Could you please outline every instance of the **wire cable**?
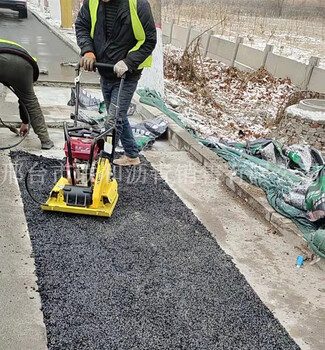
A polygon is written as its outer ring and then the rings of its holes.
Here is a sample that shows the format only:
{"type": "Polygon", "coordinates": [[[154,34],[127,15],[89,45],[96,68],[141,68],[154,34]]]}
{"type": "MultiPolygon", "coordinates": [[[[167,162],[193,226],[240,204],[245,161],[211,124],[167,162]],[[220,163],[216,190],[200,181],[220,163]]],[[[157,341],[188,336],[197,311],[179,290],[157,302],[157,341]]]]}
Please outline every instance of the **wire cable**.
{"type": "MultiPolygon", "coordinates": [[[[22,101],[19,101],[19,103],[28,119],[28,129],[24,136],[16,143],[15,144],[3,147],[0,147],[0,150],[7,150],[16,147],[22,143],[28,135],[30,130],[31,125],[30,116],[27,109],[25,105],[22,101]]],[[[7,87],[9,89],[19,98],[18,96],[12,87],[4,83],[2,84],[7,87]]],[[[2,124],[4,125],[3,121],[2,124]]]]}
{"type": "MultiPolygon", "coordinates": [[[[32,168],[28,170],[25,176],[24,183],[25,181],[25,187],[28,194],[32,200],[36,203],[40,205],[47,206],[49,205],[47,203],[43,203],[36,199],[32,194],[30,190],[28,182],[29,176],[31,172],[31,171],[35,169],[35,166],[32,167],[32,168]]],[[[61,177],[63,172],[62,167],[64,167],[64,165],[59,159],[58,162],[60,164],[61,168],[61,177]]],[[[41,164],[39,161],[36,165],[37,166],[41,164]]]]}

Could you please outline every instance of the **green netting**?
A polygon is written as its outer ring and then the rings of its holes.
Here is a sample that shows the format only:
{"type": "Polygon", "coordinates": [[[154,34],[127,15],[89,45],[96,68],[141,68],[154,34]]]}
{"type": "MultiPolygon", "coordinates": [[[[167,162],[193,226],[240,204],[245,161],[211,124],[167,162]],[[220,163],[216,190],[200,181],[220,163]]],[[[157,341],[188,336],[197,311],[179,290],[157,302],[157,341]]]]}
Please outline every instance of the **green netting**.
{"type": "Polygon", "coordinates": [[[289,171],[269,162],[250,156],[229,148],[230,149],[215,149],[216,153],[227,161],[230,166],[236,173],[239,176],[248,182],[263,189],[271,206],[278,212],[284,216],[290,218],[298,227],[302,232],[304,237],[308,242],[311,248],[319,255],[325,258],[325,231],[319,224],[313,223],[306,219],[304,211],[288,204],[284,201],[284,196],[290,193],[294,187],[303,183],[303,178],[295,175],[289,171]]]}
{"type": "Polygon", "coordinates": [[[177,113],[169,109],[156,91],[145,88],[143,89],[138,89],[137,92],[140,97],[139,101],[142,103],[152,106],[157,108],[164,113],[173,120],[180,126],[184,128],[185,128],[185,126],[181,121],[179,118],[177,113]]]}
{"type": "Polygon", "coordinates": [[[151,147],[155,141],[155,137],[154,137],[150,135],[149,136],[145,135],[138,134],[134,132],[133,131],[133,135],[140,150],[144,150],[151,147]]]}
{"type": "MultiPolygon", "coordinates": [[[[241,151],[228,147],[219,148],[215,146],[209,141],[197,136],[193,130],[189,130],[192,136],[198,139],[198,141],[207,146],[227,161],[230,166],[241,178],[250,183],[263,189],[271,206],[282,215],[291,219],[303,233],[303,237],[307,240],[312,250],[321,257],[325,258],[325,229],[324,220],[320,220],[316,222],[309,221],[306,217],[306,212],[286,203],[284,197],[290,193],[294,188],[304,183],[304,178],[295,174],[291,171],[272,163],[247,154],[241,151]]],[[[136,92],[140,95],[140,102],[156,107],[176,122],[180,126],[185,128],[184,124],[180,120],[177,113],[170,110],[156,92],[148,89],[141,89],[136,92]]]]}

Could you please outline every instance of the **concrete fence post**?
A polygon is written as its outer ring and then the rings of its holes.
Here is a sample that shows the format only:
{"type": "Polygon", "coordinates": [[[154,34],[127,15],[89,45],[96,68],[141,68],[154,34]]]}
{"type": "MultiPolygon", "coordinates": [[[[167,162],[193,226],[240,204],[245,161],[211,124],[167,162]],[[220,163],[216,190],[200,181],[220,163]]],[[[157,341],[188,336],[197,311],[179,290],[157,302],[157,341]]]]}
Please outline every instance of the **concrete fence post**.
{"type": "Polygon", "coordinates": [[[264,68],[265,68],[266,63],[269,52],[270,54],[273,50],[273,45],[268,44],[265,46],[263,59],[261,67],[264,68]]]}
{"type": "Polygon", "coordinates": [[[208,37],[207,38],[206,44],[204,50],[203,57],[205,58],[207,56],[208,50],[210,43],[211,36],[213,35],[213,31],[211,30],[207,32],[208,37]]]}
{"type": "Polygon", "coordinates": [[[239,45],[243,43],[244,39],[243,37],[237,37],[234,50],[233,52],[233,56],[231,62],[231,67],[234,67],[238,51],[239,47],[239,45]]]}
{"type": "Polygon", "coordinates": [[[169,44],[173,43],[172,42],[173,27],[175,23],[175,19],[172,19],[170,25],[169,40],[169,44]]]}
{"type": "Polygon", "coordinates": [[[314,68],[318,66],[320,62],[320,58],[315,56],[311,56],[309,62],[309,63],[306,70],[306,77],[302,87],[303,90],[307,90],[311,79],[314,68]]]}
{"type": "Polygon", "coordinates": [[[192,25],[189,25],[187,29],[187,32],[185,44],[185,49],[186,49],[188,45],[190,40],[190,36],[192,28],[192,25]]]}

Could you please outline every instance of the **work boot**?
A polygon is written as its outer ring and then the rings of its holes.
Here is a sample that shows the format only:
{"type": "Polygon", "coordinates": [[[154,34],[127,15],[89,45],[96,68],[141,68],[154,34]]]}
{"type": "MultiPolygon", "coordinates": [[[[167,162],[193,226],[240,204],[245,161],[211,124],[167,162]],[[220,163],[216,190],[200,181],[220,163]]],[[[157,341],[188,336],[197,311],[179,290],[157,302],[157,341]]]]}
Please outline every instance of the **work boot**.
{"type": "Polygon", "coordinates": [[[133,158],[131,158],[125,155],[122,156],[122,157],[113,161],[113,164],[121,166],[130,166],[139,165],[141,163],[139,157],[133,158]]]}
{"type": "Polygon", "coordinates": [[[48,150],[52,148],[53,146],[54,148],[54,144],[53,141],[49,140],[47,141],[41,141],[41,149],[48,150]]]}

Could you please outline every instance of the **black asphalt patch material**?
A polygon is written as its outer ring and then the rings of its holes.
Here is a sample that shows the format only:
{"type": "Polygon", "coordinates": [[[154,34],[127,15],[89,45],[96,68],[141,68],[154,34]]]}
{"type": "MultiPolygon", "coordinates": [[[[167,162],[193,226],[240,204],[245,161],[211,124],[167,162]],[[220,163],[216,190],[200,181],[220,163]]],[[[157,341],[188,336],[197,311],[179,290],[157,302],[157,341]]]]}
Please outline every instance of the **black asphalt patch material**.
{"type": "MultiPolygon", "coordinates": [[[[111,219],[45,212],[32,202],[26,192],[22,177],[28,168],[38,161],[49,167],[57,162],[23,153],[12,153],[12,159],[19,167],[17,171],[35,258],[39,289],[48,337],[49,350],[85,349],[90,350],[136,350],[183,349],[189,350],[242,349],[253,350],[281,349],[286,350],[299,348],[256,294],[228,256],[218,245],[213,237],[160,177],[145,159],[142,164],[132,176],[132,169],[123,169],[119,181],[119,201],[111,219]]],[[[38,194],[47,195],[52,184],[46,174],[46,186],[40,186],[38,194]]]]}

